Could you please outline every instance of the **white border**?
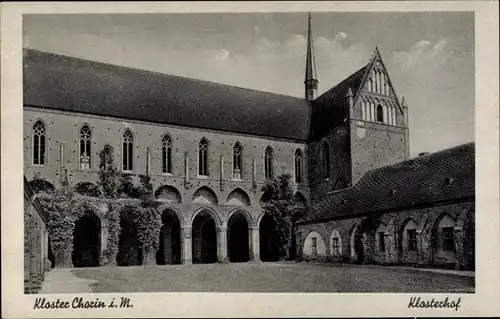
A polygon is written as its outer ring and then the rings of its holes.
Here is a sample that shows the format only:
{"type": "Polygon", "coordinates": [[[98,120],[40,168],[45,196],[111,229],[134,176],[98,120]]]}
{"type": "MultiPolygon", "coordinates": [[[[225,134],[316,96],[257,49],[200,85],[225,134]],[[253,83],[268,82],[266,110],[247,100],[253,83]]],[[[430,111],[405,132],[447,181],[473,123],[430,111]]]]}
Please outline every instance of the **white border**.
{"type": "MultiPolygon", "coordinates": [[[[2,313],[6,318],[21,317],[51,318],[74,317],[249,317],[395,316],[484,316],[500,314],[500,305],[498,299],[500,283],[499,162],[498,123],[499,107],[498,40],[499,36],[498,1],[382,2],[353,2],[163,2],[89,3],[1,3],[1,10],[1,113],[2,169],[1,173],[2,199],[2,313]],[[23,233],[20,229],[23,222],[23,185],[21,174],[23,170],[22,135],[22,13],[131,13],[191,12],[274,12],[308,11],[471,11],[475,11],[476,79],[476,190],[476,294],[450,295],[462,298],[462,306],[458,312],[448,309],[407,309],[410,296],[419,296],[443,298],[448,294],[289,293],[271,294],[247,293],[232,294],[220,293],[162,293],[98,294],[99,299],[106,300],[125,295],[131,298],[135,307],[127,309],[55,310],[33,311],[32,306],[36,295],[23,295],[23,233]]],[[[71,298],[75,295],[51,295],[55,298],[71,298]]],[[[81,294],[92,300],[98,296],[81,294]]]]}

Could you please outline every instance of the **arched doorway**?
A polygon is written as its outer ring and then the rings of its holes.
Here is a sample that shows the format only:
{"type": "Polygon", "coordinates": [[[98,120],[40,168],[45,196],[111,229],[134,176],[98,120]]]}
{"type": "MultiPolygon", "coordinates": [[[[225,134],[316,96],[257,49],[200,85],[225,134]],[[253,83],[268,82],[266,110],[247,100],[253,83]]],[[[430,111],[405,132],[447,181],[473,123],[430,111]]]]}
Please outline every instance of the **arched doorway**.
{"type": "Polygon", "coordinates": [[[162,227],[160,233],[160,241],[159,248],[156,255],[156,261],[158,265],[173,264],[181,264],[181,251],[180,222],[178,217],[172,210],[167,209],[163,211],[162,218],[162,227]]]}
{"type": "Polygon", "coordinates": [[[120,225],[121,229],[119,239],[119,252],[117,256],[117,266],[127,266],[142,265],[142,252],[138,244],[138,239],[137,232],[134,225],[131,217],[125,214],[120,217],[120,225]]]}
{"type": "Polygon", "coordinates": [[[278,235],[276,229],[276,224],[272,216],[268,214],[264,214],[260,222],[259,230],[260,250],[260,257],[261,261],[277,261],[279,258],[279,240],[278,235]]]}
{"type": "Polygon", "coordinates": [[[241,211],[236,211],[230,218],[228,222],[228,256],[230,262],[245,262],[249,261],[249,230],[247,218],[245,216],[241,211]]]}
{"type": "Polygon", "coordinates": [[[73,244],[72,261],[74,267],[94,267],[99,266],[100,262],[101,238],[101,225],[99,217],[95,213],[88,211],[76,221],[73,236],[74,234],[73,244]]]}
{"type": "Polygon", "coordinates": [[[192,249],[193,263],[213,263],[217,262],[217,236],[216,223],[214,218],[208,210],[204,210],[197,214],[193,221],[192,228],[192,232],[193,242],[192,249]]]}

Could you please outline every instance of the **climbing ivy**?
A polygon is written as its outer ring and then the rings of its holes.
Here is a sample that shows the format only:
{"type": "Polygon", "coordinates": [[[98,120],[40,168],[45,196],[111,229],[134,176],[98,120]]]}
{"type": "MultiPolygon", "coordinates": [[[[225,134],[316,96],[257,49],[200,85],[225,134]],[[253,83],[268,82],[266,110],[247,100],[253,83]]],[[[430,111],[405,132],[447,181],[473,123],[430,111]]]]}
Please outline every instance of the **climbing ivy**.
{"type": "Polygon", "coordinates": [[[282,174],[267,183],[262,187],[262,191],[266,194],[266,200],[261,203],[262,210],[271,216],[275,222],[275,230],[279,240],[279,259],[286,260],[290,259],[292,246],[292,234],[294,222],[299,211],[296,207],[293,198],[293,192],[290,183],[291,175],[287,174],[282,174]]]}

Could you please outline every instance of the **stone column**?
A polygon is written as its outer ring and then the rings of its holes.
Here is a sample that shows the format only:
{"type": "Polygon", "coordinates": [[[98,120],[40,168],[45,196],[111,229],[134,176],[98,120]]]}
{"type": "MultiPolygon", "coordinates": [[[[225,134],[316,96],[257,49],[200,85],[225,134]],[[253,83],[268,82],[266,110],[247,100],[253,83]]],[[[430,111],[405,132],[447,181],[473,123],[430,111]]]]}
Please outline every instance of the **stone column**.
{"type": "Polygon", "coordinates": [[[259,227],[255,226],[250,228],[249,238],[250,248],[250,261],[255,262],[260,262],[260,240],[259,227]]]}
{"type": "Polygon", "coordinates": [[[227,253],[227,228],[223,227],[221,227],[217,229],[218,259],[218,261],[222,263],[228,262],[227,253]]]}
{"type": "Polygon", "coordinates": [[[51,263],[49,259],[49,250],[48,246],[49,242],[49,236],[47,228],[45,228],[45,240],[44,244],[45,250],[45,270],[49,271],[51,268],[51,263]]]}
{"type": "Polygon", "coordinates": [[[190,227],[185,227],[181,228],[181,245],[182,263],[185,264],[192,264],[192,228],[190,227]]]}
{"type": "Polygon", "coordinates": [[[142,254],[142,264],[143,266],[150,265],[156,265],[156,250],[154,250],[150,248],[144,248],[142,254]]]}

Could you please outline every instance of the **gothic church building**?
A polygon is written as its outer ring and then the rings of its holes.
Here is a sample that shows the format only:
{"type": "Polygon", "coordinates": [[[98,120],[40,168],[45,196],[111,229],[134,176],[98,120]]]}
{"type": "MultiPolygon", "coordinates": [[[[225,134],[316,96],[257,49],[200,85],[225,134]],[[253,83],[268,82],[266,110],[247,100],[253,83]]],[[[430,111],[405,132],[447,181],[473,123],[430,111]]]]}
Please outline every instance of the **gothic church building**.
{"type": "MultiPolygon", "coordinates": [[[[409,158],[408,106],[397,95],[380,53],[376,48],[368,63],[319,97],[310,18],[309,20],[304,99],[135,69],[31,50],[24,49],[24,173],[27,178],[42,177],[49,189],[59,188],[63,179],[76,187],[98,185],[99,153],[108,142],[115,148],[115,165],[138,181],[138,175],[146,172],[151,176],[156,200],[161,203],[163,225],[157,264],[179,263],[277,261],[277,239],[272,230],[274,221],[260,207],[264,182],[284,173],[291,174],[297,204],[308,211],[295,227],[297,259],[354,262],[400,263],[447,266],[463,269],[473,267],[474,239],[474,144],[468,144],[413,159],[409,158]]],[[[96,230],[85,233],[83,241],[95,243],[96,257],[88,264],[75,260],[73,265],[99,265],[99,255],[107,246],[106,222],[95,215],[86,222],[96,230]]],[[[119,265],[140,265],[138,248],[120,239],[119,265]]]]}

